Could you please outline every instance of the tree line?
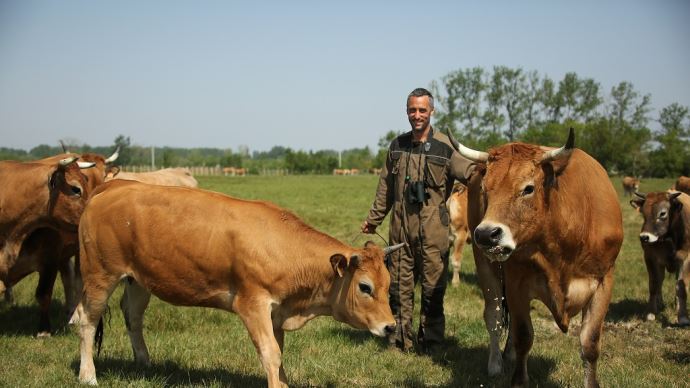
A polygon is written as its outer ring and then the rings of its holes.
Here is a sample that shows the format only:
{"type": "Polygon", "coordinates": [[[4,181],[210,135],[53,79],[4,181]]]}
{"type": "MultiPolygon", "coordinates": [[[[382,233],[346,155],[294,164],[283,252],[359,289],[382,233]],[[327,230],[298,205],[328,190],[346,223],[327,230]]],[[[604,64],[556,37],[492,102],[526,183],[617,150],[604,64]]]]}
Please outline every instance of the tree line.
{"type": "MultiPolygon", "coordinates": [[[[570,126],[576,129],[576,145],[594,157],[612,174],[652,177],[674,177],[690,174],[690,118],[687,106],[673,103],[653,113],[650,94],[644,94],[636,90],[631,82],[623,81],[605,92],[597,81],[591,78],[584,78],[573,72],[566,73],[560,81],[536,72],[496,65],[491,70],[479,67],[458,69],[430,83],[435,99],[434,128],[444,131],[451,130],[460,141],[473,148],[484,149],[511,141],[518,141],[553,146],[561,145],[570,126]]],[[[284,169],[297,174],[330,174],[334,168],[356,168],[362,170],[382,167],[387,148],[393,138],[405,130],[389,130],[379,140],[377,151],[368,147],[348,149],[341,152],[334,150],[295,150],[277,145],[268,151],[251,151],[244,145],[235,150],[214,148],[143,147],[132,143],[130,138],[120,134],[111,146],[94,147],[84,144],[66,144],[71,152],[92,152],[108,155],[120,147],[120,165],[152,165],[159,167],[188,166],[246,167],[252,173],[267,169],[284,169]]],[[[0,147],[0,159],[31,160],[54,155],[63,151],[61,147],[42,144],[28,151],[0,147]]]]}

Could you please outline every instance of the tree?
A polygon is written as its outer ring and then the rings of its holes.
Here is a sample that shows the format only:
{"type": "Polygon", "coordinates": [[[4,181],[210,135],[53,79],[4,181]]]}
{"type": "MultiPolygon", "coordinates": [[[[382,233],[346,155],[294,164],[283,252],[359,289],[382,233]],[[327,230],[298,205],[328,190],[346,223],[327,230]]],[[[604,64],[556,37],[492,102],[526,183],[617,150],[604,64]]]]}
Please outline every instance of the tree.
{"type": "Polygon", "coordinates": [[[125,137],[124,135],[120,134],[115,138],[114,143],[114,148],[118,149],[119,146],[119,155],[116,163],[120,165],[126,165],[130,164],[131,160],[131,153],[130,148],[131,140],[129,136],[125,137]]]}
{"type": "Polygon", "coordinates": [[[650,154],[650,158],[654,167],[653,174],[656,176],[677,176],[683,174],[688,174],[690,163],[688,155],[690,152],[690,142],[688,138],[690,135],[690,129],[686,122],[688,118],[688,108],[677,103],[674,103],[662,109],[659,115],[659,122],[662,128],[655,134],[654,139],[659,143],[659,147],[650,154]]]}

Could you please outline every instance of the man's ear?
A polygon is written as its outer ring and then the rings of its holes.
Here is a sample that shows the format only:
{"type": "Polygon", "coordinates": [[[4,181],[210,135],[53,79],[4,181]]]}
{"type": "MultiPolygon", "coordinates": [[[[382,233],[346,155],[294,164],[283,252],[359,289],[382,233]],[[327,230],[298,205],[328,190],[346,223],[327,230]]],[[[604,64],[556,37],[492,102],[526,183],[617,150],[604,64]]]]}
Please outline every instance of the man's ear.
{"type": "Polygon", "coordinates": [[[333,269],[335,273],[338,277],[343,277],[346,269],[348,265],[348,260],[344,255],[340,254],[335,254],[330,257],[330,262],[333,269]]]}

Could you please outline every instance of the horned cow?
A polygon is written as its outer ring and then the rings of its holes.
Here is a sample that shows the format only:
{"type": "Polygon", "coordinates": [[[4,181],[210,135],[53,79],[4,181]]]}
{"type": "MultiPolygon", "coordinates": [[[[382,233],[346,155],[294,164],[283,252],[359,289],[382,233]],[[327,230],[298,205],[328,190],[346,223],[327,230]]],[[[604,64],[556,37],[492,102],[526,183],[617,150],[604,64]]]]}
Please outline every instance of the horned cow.
{"type": "Polygon", "coordinates": [[[485,301],[485,319],[490,338],[489,374],[501,373],[503,363],[498,346],[498,331],[495,326],[500,319],[500,302],[505,294],[510,315],[510,333],[515,359],[515,368],[511,382],[513,386],[528,386],[527,356],[532,346],[534,336],[530,313],[530,299],[538,299],[547,306],[560,329],[567,333],[570,318],[582,312],[582,326],[579,338],[586,387],[598,387],[596,368],[600,350],[600,338],[613,287],[614,264],[623,240],[622,216],[616,193],[603,167],[591,157],[574,146],[574,134],[571,128],[566,144],[562,148],[553,149],[522,143],[512,143],[491,149],[488,153],[469,149],[451,139],[461,155],[478,163],[478,169],[470,181],[468,199],[470,229],[473,233],[473,246],[479,279],[485,301]]]}

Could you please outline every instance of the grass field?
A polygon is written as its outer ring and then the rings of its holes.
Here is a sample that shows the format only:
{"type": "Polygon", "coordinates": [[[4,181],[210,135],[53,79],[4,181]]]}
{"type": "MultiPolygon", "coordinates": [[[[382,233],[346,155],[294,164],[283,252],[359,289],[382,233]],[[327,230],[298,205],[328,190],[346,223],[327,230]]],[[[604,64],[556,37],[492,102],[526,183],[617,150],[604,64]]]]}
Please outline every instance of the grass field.
{"type": "MultiPolygon", "coordinates": [[[[447,340],[442,350],[432,356],[387,351],[383,340],[325,317],[315,319],[300,330],[287,334],[283,359],[290,385],[298,387],[425,387],[501,387],[509,385],[509,376],[490,379],[486,373],[488,339],[482,318],[482,304],[470,248],[465,248],[461,286],[447,290],[445,302],[447,321],[447,340]]],[[[110,300],[111,318],[106,327],[103,349],[95,363],[100,385],[144,387],[175,386],[225,386],[244,387],[265,386],[265,375],[247,333],[236,315],[211,309],[174,307],[153,298],[145,319],[145,334],[153,366],[146,369],[135,365],[118,303],[122,290],[118,289],[110,300]]],[[[642,218],[621,194],[620,179],[613,179],[623,210],[625,241],[617,261],[614,294],[607,317],[598,368],[600,384],[605,387],[690,387],[690,329],[675,327],[673,276],[667,275],[664,285],[665,310],[655,322],[644,321],[647,294],[647,277],[638,237],[642,218]]],[[[199,178],[201,187],[248,199],[266,199],[290,209],[316,228],[352,245],[360,246],[369,238],[357,232],[374,196],[376,177],[289,176],[232,178],[218,177],[199,178]]],[[[15,305],[0,304],[0,386],[25,387],[76,386],[79,363],[78,336],[75,329],[60,324],[52,338],[34,339],[38,307],[32,299],[38,277],[34,274],[15,287],[15,305]]],[[[562,334],[554,325],[550,315],[541,303],[534,301],[532,314],[535,331],[535,339],[528,365],[532,387],[583,386],[583,377],[578,344],[579,317],[574,319],[568,334],[562,334]]],[[[64,321],[62,287],[57,281],[52,317],[56,323],[64,321]]],[[[671,180],[646,180],[641,183],[641,192],[664,190],[671,186],[671,180]]],[[[387,238],[387,225],[379,232],[387,238]]]]}

